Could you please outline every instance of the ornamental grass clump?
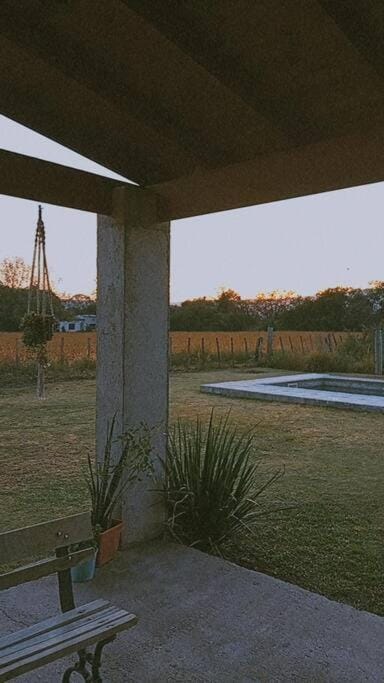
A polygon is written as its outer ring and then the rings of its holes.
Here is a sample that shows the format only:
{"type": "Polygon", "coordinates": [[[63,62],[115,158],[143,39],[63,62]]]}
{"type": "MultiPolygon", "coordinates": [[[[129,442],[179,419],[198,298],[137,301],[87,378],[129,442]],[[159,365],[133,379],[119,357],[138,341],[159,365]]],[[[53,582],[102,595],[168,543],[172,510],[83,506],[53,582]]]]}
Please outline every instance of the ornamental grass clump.
{"type": "Polygon", "coordinates": [[[281,475],[279,471],[261,481],[259,470],[259,461],[255,460],[253,431],[243,434],[229,422],[229,414],[216,420],[212,409],[208,426],[204,427],[199,417],[194,424],[179,421],[170,432],[168,439],[167,460],[163,464],[165,471],[165,495],[167,511],[167,526],[174,539],[184,544],[208,551],[222,554],[227,544],[239,540],[240,536],[254,533],[256,524],[265,511],[257,498],[281,475]]]}

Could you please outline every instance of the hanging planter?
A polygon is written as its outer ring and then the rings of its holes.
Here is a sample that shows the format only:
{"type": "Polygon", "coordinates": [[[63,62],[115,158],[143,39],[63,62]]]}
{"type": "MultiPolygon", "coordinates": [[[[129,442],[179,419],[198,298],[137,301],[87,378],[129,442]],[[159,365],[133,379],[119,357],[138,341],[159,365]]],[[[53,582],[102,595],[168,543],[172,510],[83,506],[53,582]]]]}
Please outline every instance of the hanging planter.
{"type": "Polygon", "coordinates": [[[21,328],[23,332],[22,341],[26,348],[35,356],[37,363],[37,396],[40,400],[45,398],[45,370],[48,364],[47,342],[51,340],[53,336],[55,321],[52,303],[52,296],[45,247],[45,227],[42,218],[42,207],[39,206],[30,282],[27,312],[21,323],[21,328]]]}

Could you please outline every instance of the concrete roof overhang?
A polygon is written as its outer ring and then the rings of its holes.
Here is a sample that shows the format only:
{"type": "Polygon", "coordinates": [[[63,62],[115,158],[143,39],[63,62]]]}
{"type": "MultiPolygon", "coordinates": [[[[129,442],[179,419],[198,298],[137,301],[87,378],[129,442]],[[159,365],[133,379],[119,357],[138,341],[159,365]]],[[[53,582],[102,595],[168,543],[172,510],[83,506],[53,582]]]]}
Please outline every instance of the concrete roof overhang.
{"type": "MultiPolygon", "coordinates": [[[[137,0],[4,0],[0,4],[0,112],[149,189],[164,199],[163,218],[179,218],[384,180],[384,3],[380,0],[257,0],[196,0],[192,2],[137,0]]],[[[2,151],[0,155],[0,192],[109,214],[112,190],[122,183],[2,151]]]]}

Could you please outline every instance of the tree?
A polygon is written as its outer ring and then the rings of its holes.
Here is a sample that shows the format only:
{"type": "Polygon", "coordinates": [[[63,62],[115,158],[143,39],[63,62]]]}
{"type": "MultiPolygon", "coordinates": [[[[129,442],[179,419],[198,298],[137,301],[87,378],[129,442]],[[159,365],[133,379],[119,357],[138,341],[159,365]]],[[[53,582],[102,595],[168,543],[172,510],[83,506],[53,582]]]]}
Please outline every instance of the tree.
{"type": "MultiPolygon", "coordinates": [[[[5,286],[0,283],[0,331],[19,331],[22,318],[23,318],[27,311],[28,299],[28,288],[14,288],[5,286]]],[[[60,299],[54,294],[52,294],[54,313],[57,320],[63,319],[64,312],[60,299]]]]}
{"type": "Polygon", "coordinates": [[[384,291],[369,289],[365,290],[345,287],[335,287],[319,292],[316,295],[297,299],[297,304],[282,311],[278,318],[276,326],[280,329],[301,330],[341,331],[345,330],[358,331],[372,327],[380,307],[377,301],[383,297],[384,291]],[[378,307],[375,309],[375,300],[378,307]]]}
{"type": "Polygon", "coordinates": [[[180,331],[185,330],[195,331],[200,330],[216,330],[220,329],[219,318],[215,304],[215,301],[204,297],[196,299],[184,301],[180,306],[171,306],[170,323],[171,329],[180,331]]]}
{"type": "Polygon", "coordinates": [[[255,299],[247,302],[249,310],[254,315],[254,323],[258,329],[267,329],[268,326],[279,327],[279,320],[282,314],[296,307],[300,298],[295,292],[274,290],[268,293],[260,292],[255,299]]]}
{"type": "Polygon", "coordinates": [[[0,264],[0,283],[5,286],[14,289],[19,289],[28,287],[31,274],[31,267],[26,263],[22,257],[12,257],[14,258],[6,257],[0,264]]]}
{"type": "Polygon", "coordinates": [[[384,322],[384,282],[376,280],[369,283],[370,287],[364,292],[368,299],[371,307],[373,324],[378,327],[383,326],[384,322]]]}
{"type": "Polygon", "coordinates": [[[249,330],[254,324],[254,317],[246,301],[241,299],[240,295],[232,289],[221,289],[215,301],[216,308],[218,315],[218,325],[215,329],[227,331],[249,330]]]}
{"type": "Polygon", "coordinates": [[[65,315],[66,319],[71,320],[77,315],[95,315],[97,306],[96,300],[96,296],[92,295],[88,295],[80,293],[70,296],[63,293],[60,297],[64,308],[66,312],[65,315]]]}
{"type": "Polygon", "coordinates": [[[226,308],[230,308],[237,304],[241,301],[241,297],[235,290],[231,289],[227,289],[221,288],[217,297],[216,296],[216,301],[219,307],[223,308],[223,310],[226,308]]]}

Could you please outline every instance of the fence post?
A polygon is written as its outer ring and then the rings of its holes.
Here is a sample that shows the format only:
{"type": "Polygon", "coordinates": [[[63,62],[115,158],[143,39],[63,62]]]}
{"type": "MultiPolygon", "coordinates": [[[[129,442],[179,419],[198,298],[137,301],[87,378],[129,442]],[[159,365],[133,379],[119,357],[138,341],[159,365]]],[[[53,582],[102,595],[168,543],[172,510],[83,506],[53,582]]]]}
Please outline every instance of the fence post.
{"type": "Polygon", "coordinates": [[[201,359],[202,367],[206,366],[205,365],[205,340],[203,336],[201,339],[201,359]]]}
{"type": "Polygon", "coordinates": [[[383,375],[383,336],[381,327],[374,330],[374,367],[376,375],[383,375]]]}
{"type": "Polygon", "coordinates": [[[248,345],[247,340],[248,339],[244,338],[244,350],[246,358],[247,360],[248,358],[248,345]]]}
{"type": "Polygon", "coordinates": [[[91,340],[88,336],[87,341],[87,359],[89,360],[91,357],[91,340]]]}
{"type": "Polygon", "coordinates": [[[230,338],[231,354],[231,364],[233,368],[234,366],[234,348],[233,337],[230,338]]]}
{"type": "Polygon", "coordinates": [[[191,337],[188,337],[187,344],[187,356],[188,368],[191,364],[191,337]]]}
{"type": "Polygon", "coordinates": [[[15,363],[17,367],[19,364],[19,339],[16,339],[15,346],[15,363]]]}
{"type": "Polygon", "coordinates": [[[64,364],[65,357],[64,352],[64,338],[62,335],[60,342],[60,360],[61,364],[64,364]]]}
{"type": "Polygon", "coordinates": [[[221,367],[221,360],[220,345],[218,337],[216,337],[216,346],[217,352],[218,366],[221,367]]]}
{"type": "Polygon", "coordinates": [[[258,363],[261,357],[262,350],[262,346],[263,338],[261,337],[260,336],[257,340],[255,348],[255,352],[254,359],[256,363],[258,363]]]}
{"type": "Polygon", "coordinates": [[[272,355],[273,351],[273,341],[274,331],[272,326],[268,326],[267,331],[267,356],[272,355]]]}

